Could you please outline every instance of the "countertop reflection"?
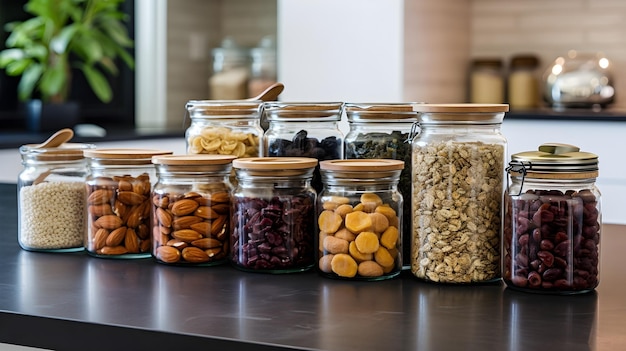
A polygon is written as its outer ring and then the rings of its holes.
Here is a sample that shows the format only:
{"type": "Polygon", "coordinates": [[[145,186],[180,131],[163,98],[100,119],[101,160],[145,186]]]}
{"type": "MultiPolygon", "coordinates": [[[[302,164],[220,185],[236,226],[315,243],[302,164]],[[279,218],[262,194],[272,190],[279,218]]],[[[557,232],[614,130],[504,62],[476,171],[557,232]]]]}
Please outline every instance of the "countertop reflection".
{"type": "MultiPolygon", "coordinates": [[[[501,284],[462,286],[437,285],[419,281],[406,270],[396,279],[378,282],[359,282],[328,279],[313,272],[284,275],[271,275],[242,272],[228,266],[206,267],[180,267],[158,264],[151,259],[133,260],[115,260],[90,257],[84,253],[52,254],[23,251],[17,244],[16,212],[13,206],[4,205],[0,219],[6,224],[0,232],[0,341],[61,350],[83,349],[89,343],[89,350],[186,348],[196,346],[206,348],[253,350],[307,349],[322,350],[529,350],[536,349],[565,350],[626,350],[626,300],[622,297],[626,282],[623,271],[626,260],[620,249],[626,246],[626,226],[607,225],[603,227],[600,285],[596,292],[577,296],[556,296],[524,293],[507,289],[501,284]]],[[[0,185],[0,201],[10,200],[15,187],[0,185]]]]}

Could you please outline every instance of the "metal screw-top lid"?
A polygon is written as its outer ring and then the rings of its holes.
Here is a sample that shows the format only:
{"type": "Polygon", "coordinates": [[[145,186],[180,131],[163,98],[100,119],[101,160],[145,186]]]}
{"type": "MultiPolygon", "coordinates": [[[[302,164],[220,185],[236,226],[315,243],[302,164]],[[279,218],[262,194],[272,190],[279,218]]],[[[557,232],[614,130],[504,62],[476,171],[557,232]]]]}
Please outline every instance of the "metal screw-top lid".
{"type": "Polygon", "coordinates": [[[580,151],[579,147],[573,145],[557,143],[546,143],[539,146],[538,151],[530,151],[518,153],[511,156],[511,161],[507,170],[513,175],[518,175],[522,174],[530,178],[563,178],[574,179],[593,178],[598,176],[598,156],[592,153],[580,151]]]}

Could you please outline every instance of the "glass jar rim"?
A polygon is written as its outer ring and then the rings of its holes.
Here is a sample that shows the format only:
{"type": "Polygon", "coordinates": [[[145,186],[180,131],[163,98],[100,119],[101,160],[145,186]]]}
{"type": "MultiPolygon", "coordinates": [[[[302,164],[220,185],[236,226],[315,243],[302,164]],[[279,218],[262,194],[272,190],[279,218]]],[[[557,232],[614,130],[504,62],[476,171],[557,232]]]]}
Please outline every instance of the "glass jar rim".
{"type": "Polygon", "coordinates": [[[186,105],[186,109],[191,118],[259,118],[259,117],[263,110],[264,102],[260,100],[189,100],[186,105]]]}
{"type": "Polygon", "coordinates": [[[414,110],[414,104],[421,104],[418,102],[408,102],[406,103],[345,103],[345,109],[348,122],[361,122],[365,123],[370,122],[412,122],[418,118],[418,112],[414,110]]]}
{"type": "Polygon", "coordinates": [[[19,149],[19,151],[22,156],[23,160],[33,161],[37,162],[68,161],[84,160],[84,151],[92,149],[96,149],[96,145],[85,143],[64,143],[59,146],[51,148],[44,148],[38,147],[38,144],[30,144],[22,145],[19,149]]]}
{"type": "Polygon", "coordinates": [[[295,121],[300,122],[323,121],[340,121],[344,106],[344,102],[264,102],[264,113],[268,121],[295,121]]]}

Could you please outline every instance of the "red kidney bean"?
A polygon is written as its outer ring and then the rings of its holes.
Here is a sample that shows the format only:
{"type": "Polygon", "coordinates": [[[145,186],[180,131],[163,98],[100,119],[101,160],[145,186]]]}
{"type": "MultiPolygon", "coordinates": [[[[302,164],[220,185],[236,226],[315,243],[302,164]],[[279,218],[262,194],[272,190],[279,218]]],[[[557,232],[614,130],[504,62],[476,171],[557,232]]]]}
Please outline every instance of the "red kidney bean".
{"type": "Polygon", "coordinates": [[[556,190],[530,190],[519,196],[505,196],[505,204],[503,254],[505,258],[503,275],[507,284],[513,287],[560,292],[593,290],[598,284],[598,275],[600,230],[598,202],[593,192],[589,190],[574,191],[570,189],[564,193],[556,190]]]}
{"type": "Polygon", "coordinates": [[[232,250],[231,259],[236,266],[252,270],[284,270],[305,269],[314,265],[314,253],[313,249],[314,241],[313,230],[316,219],[313,196],[288,196],[274,197],[269,200],[245,197],[239,198],[235,197],[233,203],[234,211],[231,239],[232,250]]]}

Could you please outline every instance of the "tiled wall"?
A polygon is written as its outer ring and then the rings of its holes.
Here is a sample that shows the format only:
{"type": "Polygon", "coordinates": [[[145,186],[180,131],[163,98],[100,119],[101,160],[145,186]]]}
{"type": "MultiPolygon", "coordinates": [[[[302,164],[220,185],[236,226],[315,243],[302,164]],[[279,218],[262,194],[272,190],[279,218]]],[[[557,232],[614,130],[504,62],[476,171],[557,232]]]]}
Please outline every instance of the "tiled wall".
{"type": "Polygon", "coordinates": [[[528,52],[537,54],[542,60],[542,71],[557,57],[565,54],[572,49],[582,52],[604,52],[612,62],[616,88],[616,99],[614,107],[625,108],[626,102],[626,1],[620,0],[471,0],[471,56],[499,56],[506,60],[515,53],[528,52]]]}

